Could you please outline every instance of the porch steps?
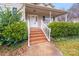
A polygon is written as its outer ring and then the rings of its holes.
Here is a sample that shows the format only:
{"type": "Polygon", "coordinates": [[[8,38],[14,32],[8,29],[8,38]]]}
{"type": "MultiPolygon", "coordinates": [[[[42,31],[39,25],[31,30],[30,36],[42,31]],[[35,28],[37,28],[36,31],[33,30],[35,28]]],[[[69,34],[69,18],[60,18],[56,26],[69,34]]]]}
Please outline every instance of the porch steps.
{"type": "Polygon", "coordinates": [[[30,37],[38,37],[41,36],[39,37],[46,36],[44,34],[32,35],[31,33],[30,37]]]}
{"type": "Polygon", "coordinates": [[[38,35],[43,33],[41,32],[31,32],[30,36],[31,35],[35,35],[38,34],[38,35]]]}
{"type": "Polygon", "coordinates": [[[42,39],[46,39],[46,37],[41,36],[43,37],[39,36],[41,37],[37,37],[33,38],[32,36],[31,41],[35,41],[39,39],[42,40],[42,39]]]}
{"type": "Polygon", "coordinates": [[[37,28],[31,28],[30,33],[30,43],[31,45],[41,43],[48,41],[47,40],[44,34],[41,29],[37,28]]]}

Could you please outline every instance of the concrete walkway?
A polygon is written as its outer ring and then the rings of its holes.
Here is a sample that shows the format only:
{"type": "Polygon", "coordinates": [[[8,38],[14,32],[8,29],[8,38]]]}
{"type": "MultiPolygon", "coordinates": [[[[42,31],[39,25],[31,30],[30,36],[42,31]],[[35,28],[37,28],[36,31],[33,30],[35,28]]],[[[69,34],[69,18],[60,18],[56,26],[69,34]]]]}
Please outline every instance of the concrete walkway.
{"type": "Polygon", "coordinates": [[[31,47],[29,48],[27,48],[27,52],[24,53],[24,55],[33,56],[62,56],[62,54],[54,45],[47,41],[48,42],[44,42],[37,44],[31,45],[31,47]]]}
{"type": "Polygon", "coordinates": [[[41,29],[37,28],[31,28],[30,41],[31,47],[29,48],[27,48],[27,50],[24,54],[24,55],[33,56],[58,56],[63,55],[59,52],[61,51],[57,51],[59,50],[54,46],[55,45],[51,43],[47,41],[47,40],[44,34],[41,29]]]}

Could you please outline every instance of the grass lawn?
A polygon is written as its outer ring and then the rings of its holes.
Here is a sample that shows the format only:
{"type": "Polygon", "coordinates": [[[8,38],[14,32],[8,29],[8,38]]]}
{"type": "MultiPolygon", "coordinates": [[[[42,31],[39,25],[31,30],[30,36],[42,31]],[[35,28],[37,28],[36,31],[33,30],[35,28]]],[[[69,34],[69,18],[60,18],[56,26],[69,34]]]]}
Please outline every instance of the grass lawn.
{"type": "Polygon", "coordinates": [[[57,47],[58,47],[61,52],[66,56],[79,56],[79,37],[68,37],[64,38],[56,38],[56,40],[54,40],[54,42],[56,46],[57,47]]]}

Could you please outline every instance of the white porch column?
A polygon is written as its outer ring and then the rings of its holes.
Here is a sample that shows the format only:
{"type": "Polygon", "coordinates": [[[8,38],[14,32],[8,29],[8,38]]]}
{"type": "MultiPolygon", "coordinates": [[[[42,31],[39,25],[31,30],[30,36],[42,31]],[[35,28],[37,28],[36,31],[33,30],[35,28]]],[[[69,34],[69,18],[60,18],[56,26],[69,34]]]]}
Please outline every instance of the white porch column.
{"type": "Polygon", "coordinates": [[[51,10],[49,14],[50,14],[50,22],[52,22],[51,15],[51,10]]]}
{"type": "Polygon", "coordinates": [[[67,22],[67,18],[68,14],[65,14],[65,22],[67,22]]]}

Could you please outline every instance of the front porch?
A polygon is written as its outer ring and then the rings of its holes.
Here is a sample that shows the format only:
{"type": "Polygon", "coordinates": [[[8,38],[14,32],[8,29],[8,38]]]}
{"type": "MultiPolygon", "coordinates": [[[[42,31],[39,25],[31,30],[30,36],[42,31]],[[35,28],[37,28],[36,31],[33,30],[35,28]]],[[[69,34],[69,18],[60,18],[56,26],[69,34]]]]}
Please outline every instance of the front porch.
{"type": "MultiPolygon", "coordinates": [[[[36,6],[36,5],[26,4],[25,12],[26,11],[26,18],[28,22],[28,45],[30,47],[31,44],[30,42],[31,41],[31,35],[30,34],[31,34],[31,31],[33,28],[40,28],[43,33],[41,35],[44,34],[45,39],[46,38],[46,40],[50,41],[50,32],[51,32],[51,29],[49,29],[47,25],[49,23],[53,21],[57,21],[57,18],[56,17],[60,16],[60,15],[63,15],[66,14],[66,12],[62,10],[54,9],[53,8],[47,8],[48,7],[36,6]],[[46,20],[46,17],[48,17],[48,20],[46,20]],[[47,21],[45,22],[45,21],[47,21]],[[47,22],[47,23],[46,23],[47,22]]],[[[34,40],[36,39],[38,40],[38,38],[35,37],[34,40]]],[[[35,35],[39,35],[39,34],[35,34],[35,35]]],[[[67,20],[67,17],[66,17],[66,20],[67,20]]],[[[33,33],[32,35],[34,35],[33,33]]],[[[36,32],[37,30],[35,31],[36,32]]],[[[40,31],[37,31],[40,32],[40,31]]]]}
{"type": "Polygon", "coordinates": [[[41,20],[45,21],[45,20],[49,22],[56,21],[57,21],[59,16],[65,16],[65,21],[67,21],[67,12],[66,11],[53,8],[44,7],[35,5],[27,4],[26,5],[26,9],[25,7],[26,14],[27,18],[26,16],[27,19],[31,17],[27,17],[31,15],[38,16],[36,18],[38,22],[38,20],[41,21],[41,20]],[[48,18],[48,20],[45,19],[48,18]]]}

